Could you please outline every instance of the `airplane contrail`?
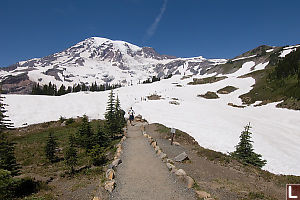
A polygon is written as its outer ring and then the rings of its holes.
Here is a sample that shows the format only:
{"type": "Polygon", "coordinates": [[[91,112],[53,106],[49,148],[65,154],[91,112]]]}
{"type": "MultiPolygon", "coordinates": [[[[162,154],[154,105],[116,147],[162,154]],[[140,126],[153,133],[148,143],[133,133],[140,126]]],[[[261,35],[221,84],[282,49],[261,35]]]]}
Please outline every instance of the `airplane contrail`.
{"type": "Polygon", "coordinates": [[[166,9],[168,0],[164,0],[163,4],[160,10],[160,12],[157,16],[152,24],[147,30],[146,35],[146,39],[148,39],[152,37],[154,35],[159,23],[161,20],[166,9]]]}

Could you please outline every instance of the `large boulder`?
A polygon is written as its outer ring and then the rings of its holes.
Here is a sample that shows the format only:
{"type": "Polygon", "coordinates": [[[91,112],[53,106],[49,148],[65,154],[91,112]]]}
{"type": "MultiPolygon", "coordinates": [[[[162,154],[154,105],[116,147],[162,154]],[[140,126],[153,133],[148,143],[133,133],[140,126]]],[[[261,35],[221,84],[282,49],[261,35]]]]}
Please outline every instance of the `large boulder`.
{"type": "Polygon", "coordinates": [[[186,160],[190,160],[189,159],[188,155],[184,152],[182,153],[177,156],[176,156],[174,160],[177,162],[182,162],[186,160]]]}

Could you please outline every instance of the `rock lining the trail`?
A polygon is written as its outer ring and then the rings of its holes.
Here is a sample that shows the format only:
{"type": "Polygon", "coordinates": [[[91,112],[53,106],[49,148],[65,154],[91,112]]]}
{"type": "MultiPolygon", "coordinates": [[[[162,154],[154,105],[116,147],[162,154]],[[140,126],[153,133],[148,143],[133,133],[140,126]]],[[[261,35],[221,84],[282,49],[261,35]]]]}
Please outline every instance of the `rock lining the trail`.
{"type": "MultiPolygon", "coordinates": [[[[116,167],[122,163],[122,161],[120,158],[122,151],[122,145],[123,143],[126,139],[126,133],[127,129],[125,128],[122,130],[124,131],[124,135],[121,140],[116,146],[117,149],[115,154],[114,159],[110,165],[109,165],[105,175],[107,180],[104,184],[104,189],[110,193],[112,193],[115,188],[116,184],[115,179],[115,174],[116,176],[115,170],[118,168],[116,167]]],[[[99,197],[94,197],[94,199],[99,199],[99,197]]]]}
{"type": "MultiPolygon", "coordinates": [[[[144,137],[148,138],[149,143],[154,149],[156,153],[161,159],[162,161],[166,161],[166,165],[170,172],[176,174],[176,176],[180,179],[181,179],[186,183],[186,187],[189,189],[193,188],[196,183],[194,179],[190,176],[189,177],[183,169],[177,169],[173,160],[168,158],[167,154],[163,152],[159,146],[158,147],[157,141],[149,135],[144,131],[142,133],[144,137]]],[[[214,198],[212,198],[210,194],[204,191],[199,191],[195,189],[194,189],[196,194],[199,199],[210,200],[214,200],[214,198]]],[[[185,161],[190,160],[188,156],[184,151],[173,159],[177,162],[181,162],[185,161]]],[[[176,146],[180,146],[181,145],[177,142],[173,142],[176,146]]],[[[145,130],[145,128],[142,129],[145,130]]]]}

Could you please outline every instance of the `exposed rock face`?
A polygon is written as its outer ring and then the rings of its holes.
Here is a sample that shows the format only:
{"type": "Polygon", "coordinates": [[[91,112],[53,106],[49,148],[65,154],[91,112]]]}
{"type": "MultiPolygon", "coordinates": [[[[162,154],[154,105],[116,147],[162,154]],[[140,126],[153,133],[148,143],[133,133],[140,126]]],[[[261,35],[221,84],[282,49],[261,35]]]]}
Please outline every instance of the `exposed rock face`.
{"type": "Polygon", "coordinates": [[[152,47],[141,47],[122,41],[115,41],[104,38],[93,37],[85,40],[63,51],[41,58],[35,58],[30,60],[19,62],[10,66],[0,70],[0,80],[4,82],[11,82],[5,87],[9,93],[29,93],[30,90],[29,83],[35,82],[41,85],[47,84],[51,81],[59,86],[63,84],[66,86],[71,86],[76,83],[86,83],[90,84],[96,82],[99,84],[111,83],[112,84],[121,83],[125,85],[132,82],[134,84],[146,80],[152,76],[156,76],[160,78],[172,74],[188,74],[192,75],[206,72],[208,68],[214,67],[217,64],[227,62],[223,59],[215,60],[208,60],[201,57],[191,58],[178,58],[171,56],[158,54],[152,47]],[[24,74],[23,78],[26,77],[26,82],[22,82],[18,81],[20,74],[24,74]]]}
{"type": "Polygon", "coordinates": [[[10,75],[6,77],[7,78],[3,81],[2,82],[2,87],[3,93],[7,93],[24,94],[24,93],[29,94],[31,91],[33,86],[33,82],[29,80],[29,79],[26,73],[22,74],[15,76],[10,75]]]}

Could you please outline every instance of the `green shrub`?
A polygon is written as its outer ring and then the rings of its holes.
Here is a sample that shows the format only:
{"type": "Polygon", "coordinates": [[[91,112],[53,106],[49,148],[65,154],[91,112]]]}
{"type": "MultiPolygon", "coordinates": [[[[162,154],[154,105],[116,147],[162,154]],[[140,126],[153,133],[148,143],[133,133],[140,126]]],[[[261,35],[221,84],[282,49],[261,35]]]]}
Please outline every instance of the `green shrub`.
{"type": "Polygon", "coordinates": [[[13,187],[14,189],[15,182],[13,178],[12,177],[10,172],[6,170],[0,169],[0,199],[12,199],[14,196],[13,187]]]}
{"type": "Polygon", "coordinates": [[[68,125],[74,123],[76,121],[72,118],[70,118],[66,120],[66,125],[68,125]]]}
{"type": "Polygon", "coordinates": [[[26,196],[33,193],[37,192],[39,188],[39,183],[28,177],[26,178],[21,179],[15,178],[12,177],[10,172],[6,170],[0,169],[0,199],[4,199],[8,200],[12,199],[26,196]]]}
{"type": "Polygon", "coordinates": [[[93,165],[98,166],[105,164],[106,160],[107,160],[105,154],[104,148],[97,144],[98,145],[95,145],[89,153],[89,155],[91,159],[93,165]]]}
{"type": "Polygon", "coordinates": [[[248,164],[259,167],[259,168],[263,167],[266,163],[268,161],[261,159],[261,155],[254,152],[254,151],[251,139],[251,134],[253,134],[249,131],[251,127],[249,122],[249,124],[245,126],[245,130],[243,131],[242,132],[240,136],[240,141],[236,147],[236,150],[229,155],[231,155],[239,160],[245,164],[248,164]]]}

